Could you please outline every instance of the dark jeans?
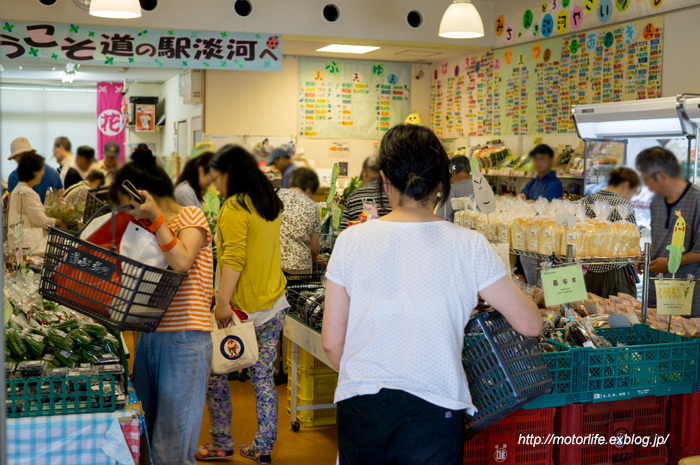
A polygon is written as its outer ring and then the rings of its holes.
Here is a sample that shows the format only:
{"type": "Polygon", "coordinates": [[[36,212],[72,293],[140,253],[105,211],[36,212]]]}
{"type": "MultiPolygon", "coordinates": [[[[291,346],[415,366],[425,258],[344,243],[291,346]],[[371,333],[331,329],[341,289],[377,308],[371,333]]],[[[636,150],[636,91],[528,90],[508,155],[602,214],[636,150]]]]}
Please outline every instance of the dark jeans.
{"type": "Polygon", "coordinates": [[[454,411],[436,406],[403,391],[383,389],[376,395],[358,396],[339,402],[337,406],[337,429],[340,460],[341,465],[463,465],[464,410],[454,411]]]}

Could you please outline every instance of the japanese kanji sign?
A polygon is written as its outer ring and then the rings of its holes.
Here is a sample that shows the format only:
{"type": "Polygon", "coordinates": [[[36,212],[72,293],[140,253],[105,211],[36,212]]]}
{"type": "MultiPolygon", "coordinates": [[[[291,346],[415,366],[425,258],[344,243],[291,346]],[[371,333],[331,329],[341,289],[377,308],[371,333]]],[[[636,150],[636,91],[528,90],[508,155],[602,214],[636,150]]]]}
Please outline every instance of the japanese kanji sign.
{"type": "Polygon", "coordinates": [[[587,294],[581,266],[574,265],[552,269],[552,270],[542,272],[542,280],[546,306],[558,305],[587,299],[587,294]]]}
{"type": "MultiPolygon", "coordinates": [[[[103,156],[103,149],[106,143],[112,141],[117,143],[120,147],[124,147],[126,134],[125,127],[125,121],[122,114],[122,110],[123,96],[122,97],[123,85],[121,82],[98,82],[97,87],[97,139],[98,143],[97,158],[102,160],[103,156]]],[[[124,162],[125,156],[124,149],[120,154],[119,161],[124,162]]]]}
{"type": "Polygon", "coordinates": [[[665,279],[662,281],[656,281],[655,285],[657,300],[657,313],[660,315],[691,315],[694,289],[695,282],[686,280],[665,279]]]}
{"type": "Polygon", "coordinates": [[[2,59],[45,62],[71,62],[113,66],[129,66],[152,67],[281,71],[282,43],[278,35],[213,31],[170,30],[55,23],[37,23],[0,20],[3,26],[0,36],[2,59]]]}
{"type": "Polygon", "coordinates": [[[72,267],[98,278],[107,281],[111,280],[116,270],[117,262],[106,258],[99,258],[86,251],[70,246],[67,250],[65,261],[68,266],[72,267]]]}

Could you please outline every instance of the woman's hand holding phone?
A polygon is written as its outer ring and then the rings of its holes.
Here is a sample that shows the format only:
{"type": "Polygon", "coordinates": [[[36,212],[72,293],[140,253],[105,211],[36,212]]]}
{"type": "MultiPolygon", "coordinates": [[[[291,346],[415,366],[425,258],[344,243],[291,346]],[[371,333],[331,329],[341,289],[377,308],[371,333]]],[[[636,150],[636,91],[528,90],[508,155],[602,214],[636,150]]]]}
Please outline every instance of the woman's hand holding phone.
{"type": "Polygon", "coordinates": [[[145,191],[141,190],[137,192],[146,200],[142,204],[132,198],[130,205],[133,206],[133,210],[128,213],[138,219],[146,219],[153,222],[161,215],[161,211],[150,194],[145,191]]]}

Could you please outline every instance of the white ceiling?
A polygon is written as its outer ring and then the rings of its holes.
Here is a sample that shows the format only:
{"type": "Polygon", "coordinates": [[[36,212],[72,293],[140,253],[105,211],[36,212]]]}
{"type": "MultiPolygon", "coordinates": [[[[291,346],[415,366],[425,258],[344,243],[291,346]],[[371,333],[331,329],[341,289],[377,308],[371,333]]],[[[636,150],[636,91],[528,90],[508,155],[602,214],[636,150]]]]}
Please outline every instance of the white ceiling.
{"type": "MultiPolygon", "coordinates": [[[[442,61],[466,54],[466,50],[449,48],[426,48],[419,45],[382,45],[379,50],[360,55],[356,54],[332,54],[315,51],[320,48],[340,41],[336,40],[331,42],[287,40],[284,43],[284,56],[314,56],[353,59],[407,62],[417,63],[421,61],[427,63],[442,61]]],[[[130,67],[126,68],[96,65],[82,65],[75,77],[75,83],[121,80],[125,79],[138,82],[163,82],[181,73],[182,69],[130,67]]],[[[33,63],[14,62],[6,60],[2,62],[1,80],[27,80],[60,81],[66,64],[56,63],[33,63]]]]}

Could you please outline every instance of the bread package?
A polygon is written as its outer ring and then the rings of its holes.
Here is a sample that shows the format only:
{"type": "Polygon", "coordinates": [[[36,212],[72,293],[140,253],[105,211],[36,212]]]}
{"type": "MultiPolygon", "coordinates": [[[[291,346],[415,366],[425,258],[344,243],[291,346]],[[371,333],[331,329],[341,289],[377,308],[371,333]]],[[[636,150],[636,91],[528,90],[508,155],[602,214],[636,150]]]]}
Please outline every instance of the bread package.
{"type": "Polygon", "coordinates": [[[523,250],[527,250],[525,243],[527,229],[529,221],[527,218],[516,218],[511,224],[510,234],[511,240],[511,245],[514,249],[523,250]]]}
{"type": "Polygon", "coordinates": [[[539,247],[540,253],[547,255],[560,254],[561,245],[564,233],[564,227],[556,224],[555,219],[546,219],[541,222],[539,234],[539,247]]]}

